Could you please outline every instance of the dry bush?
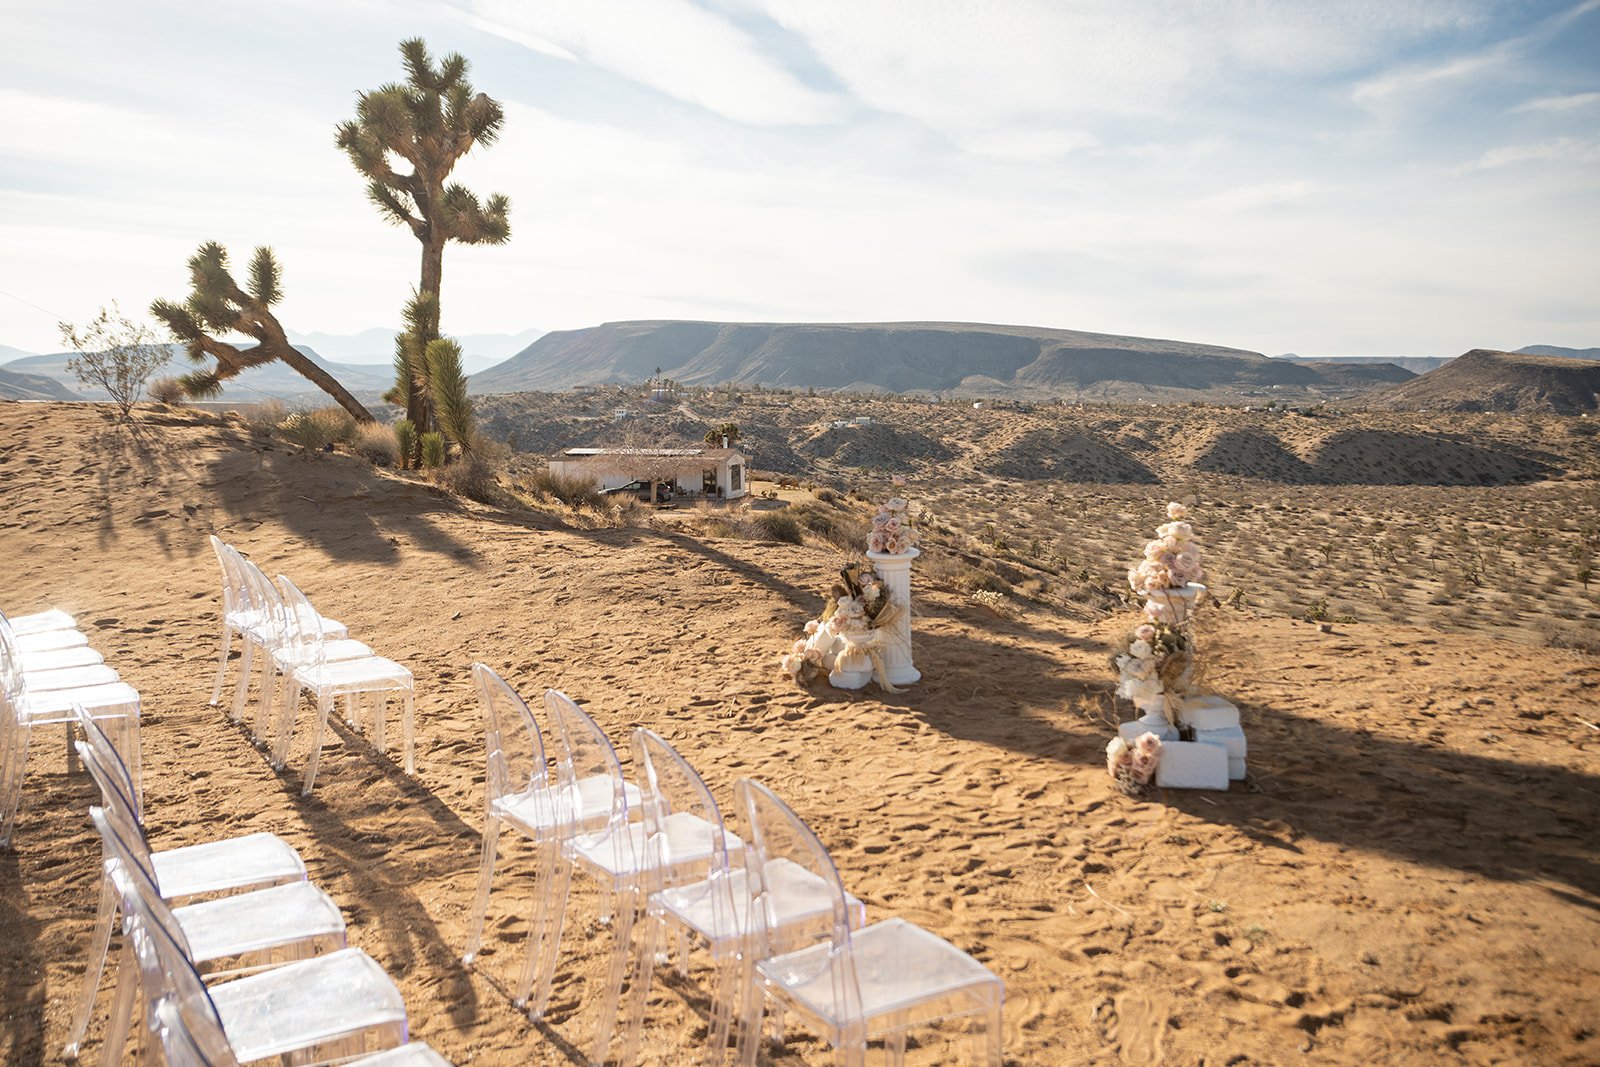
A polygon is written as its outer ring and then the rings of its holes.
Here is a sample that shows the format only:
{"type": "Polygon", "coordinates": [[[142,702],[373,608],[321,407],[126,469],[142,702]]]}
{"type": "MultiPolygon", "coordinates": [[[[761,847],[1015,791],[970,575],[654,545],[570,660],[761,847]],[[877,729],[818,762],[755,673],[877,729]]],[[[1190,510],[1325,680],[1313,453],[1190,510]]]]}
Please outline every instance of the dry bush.
{"type": "Polygon", "coordinates": [[[524,491],[545,499],[558,501],[572,508],[601,509],[608,503],[607,499],[596,487],[592,479],[554,474],[547,469],[536,470],[530,472],[517,486],[524,491]]]}
{"type": "Polygon", "coordinates": [[[506,503],[509,498],[499,484],[497,467],[491,458],[476,451],[435,470],[435,482],[453,494],[487,504],[498,506],[506,503]]]}
{"type": "Polygon", "coordinates": [[[377,466],[394,466],[399,456],[399,442],[392,427],[377,423],[366,423],[358,428],[351,449],[358,455],[377,466]]]}
{"type": "Polygon", "coordinates": [[[186,395],[179,380],[173,377],[162,377],[156,379],[149,384],[148,391],[150,398],[156,403],[168,406],[180,405],[185,399],[186,395]]]}
{"type": "Polygon", "coordinates": [[[791,516],[793,522],[815,537],[833,546],[848,552],[861,551],[866,545],[870,531],[869,522],[858,513],[813,503],[792,506],[779,513],[791,516]]]}
{"type": "Polygon", "coordinates": [[[794,516],[786,510],[763,512],[755,516],[754,524],[761,532],[765,539],[798,545],[804,543],[801,527],[794,516]]]}
{"type": "Polygon", "coordinates": [[[261,433],[269,433],[277,429],[288,417],[288,409],[284,402],[275,398],[270,398],[245,409],[244,420],[250,428],[261,433]]]}
{"type": "Polygon", "coordinates": [[[289,415],[278,427],[279,433],[286,439],[308,451],[327,451],[336,443],[348,442],[355,437],[357,422],[349,413],[338,407],[330,407],[289,415]]]}

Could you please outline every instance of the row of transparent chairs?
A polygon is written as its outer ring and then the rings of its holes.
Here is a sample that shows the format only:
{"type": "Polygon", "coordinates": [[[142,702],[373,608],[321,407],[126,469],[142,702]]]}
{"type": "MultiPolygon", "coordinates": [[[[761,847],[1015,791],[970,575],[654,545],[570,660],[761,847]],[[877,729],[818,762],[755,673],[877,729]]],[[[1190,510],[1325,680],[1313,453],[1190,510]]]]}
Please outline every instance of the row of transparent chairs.
{"type": "Polygon", "coordinates": [[[88,638],[78,630],[71,615],[53,610],[10,620],[0,612],[0,848],[11,844],[33,730],[39,726],[70,725],[76,721],[74,705],[81,705],[117,737],[116,745],[132,771],[135,798],[139,796],[140,764],[140,697],[89,645],[88,638]]]}
{"type": "MultiPolygon", "coordinates": [[[[122,907],[125,947],[116,1000],[107,1032],[103,1064],[119,1064],[137,993],[144,992],[146,1026],[156,1035],[168,1065],[228,1065],[269,1058],[287,1058],[297,1063],[346,1061],[373,1048],[391,1050],[360,1062],[441,1066],[445,1062],[423,1044],[407,1048],[408,1024],[399,990],[373,959],[346,946],[344,921],[333,901],[305,880],[304,867],[293,849],[271,835],[258,834],[164,852],[151,852],[125,790],[126,774],[103,732],[84,714],[85,741],[78,749],[100,789],[104,805],[89,812],[103,842],[105,879],[122,907]],[[231,894],[174,908],[178,890],[231,894]]],[[[94,966],[79,1005],[69,1055],[75,1055],[91,1010],[100,967],[94,966]]]]}
{"type": "Polygon", "coordinates": [[[766,1001],[799,1018],[836,1046],[840,1064],[862,1063],[868,1041],[884,1038],[892,1063],[902,1063],[907,1030],[955,1017],[978,1017],[979,1063],[1000,1064],[1002,986],[998,978],[961,950],[901,919],[865,927],[865,906],[845,890],[824,846],[787,805],[756,781],[736,782],[735,795],[750,836],[747,841],[730,832],[711,792],[689,763],[656,733],[638,728],[632,738],[638,786],[625,780],[617,754],[599,726],[566,695],[547,689],[545,703],[555,741],[554,775],[534,715],[509,685],[482,663],[472,669],[484,715],[488,755],[487,806],[482,860],[465,961],[470,964],[479,952],[501,828],[506,824],[533,839],[538,857],[533,928],[516,998],[537,1019],[548,1005],[572,871],[588,874],[616,904],[611,954],[588,1061],[603,1064],[612,1043],[623,985],[631,965],[631,995],[624,1011],[620,1065],[636,1061],[660,937],[672,933],[679,941],[679,969],[686,969],[686,940],[709,949],[713,967],[707,1062],[725,1063],[732,1029],[738,1025],[736,1051],[742,1063],[755,1064],[766,1001]]]}
{"type": "Polygon", "coordinates": [[[360,728],[364,707],[371,720],[369,739],[381,752],[385,746],[386,704],[390,694],[401,696],[404,763],[407,773],[414,773],[414,678],[408,669],[350,638],[345,625],[321,615],[290,579],[280,574],[275,582],[237,550],[213,535],[210,539],[223,576],[223,605],[218,668],[211,703],[220,703],[233,636],[239,636],[244,643],[230,716],[236,723],[245,720],[252,669],[258,656],[261,664],[258,704],[252,725],[252,739],[268,746],[274,768],[285,767],[301,697],[309,690],[317,707],[303,792],[308,795],[314,787],[329,716],[337,699],[345,699],[347,722],[360,728]]]}

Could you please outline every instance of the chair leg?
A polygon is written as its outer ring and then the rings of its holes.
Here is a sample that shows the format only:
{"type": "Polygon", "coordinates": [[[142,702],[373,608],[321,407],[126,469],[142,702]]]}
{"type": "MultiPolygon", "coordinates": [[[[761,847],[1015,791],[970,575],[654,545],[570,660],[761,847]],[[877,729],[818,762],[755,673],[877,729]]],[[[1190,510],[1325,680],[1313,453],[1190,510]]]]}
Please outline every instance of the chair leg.
{"type": "MultiPolygon", "coordinates": [[[[623,1047],[617,1061],[620,1067],[631,1067],[636,1062],[646,1013],[646,1003],[651,985],[658,937],[663,932],[661,923],[646,910],[636,937],[637,943],[633,948],[633,971],[628,1001],[621,1024],[623,1028],[623,1047]]],[[[605,1051],[602,1047],[599,1054],[602,1060],[605,1051]]]]}
{"type": "MultiPolygon", "coordinates": [[[[472,911],[470,931],[465,953],[462,958],[463,964],[471,966],[480,948],[497,855],[497,844],[500,828],[500,818],[491,814],[487,816],[483,834],[479,878],[472,911]]],[[[531,929],[529,935],[530,939],[536,935],[531,929]]]]}
{"type": "Polygon", "coordinates": [[[10,731],[10,737],[0,769],[0,782],[5,786],[0,796],[0,847],[9,846],[12,840],[15,820],[19,806],[31,727],[19,721],[10,731]]]}
{"type": "Polygon", "coordinates": [[[713,956],[716,973],[713,989],[712,1016],[710,1030],[709,1063],[719,1065],[727,1061],[729,1036],[739,997],[739,983],[742,976],[742,962],[740,956],[731,950],[725,949],[720,952],[714,951],[713,956]]]}
{"type": "Polygon", "coordinates": [[[131,1020],[134,1013],[135,999],[140,986],[138,965],[130,939],[125,936],[118,966],[118,984],[102,1052],[102,1067],[119,1067],[131,1020]]]}
{"type": "Polygon", "coordinates": [[[230,709],[230,720],[236,724],[242,720],[247,700],[251,676],[254,664],[255,642],[246,637],[241,659],[239,676],[235,689],[234,699],[230,709]]]}
{"type": "Polygon", "coordinates": [[[638,892],[630,886],[617,892],[617,907],[613,927],[613,945],[606,986],[595,1026],[595,1034],[590,1059],[591,1064],[598,1067],[604,1063],[611,1040],[632,946],[632,933],[640,900],[638,892]]]}
{"type": "Polygon", "coordinates": [[[117,894],[110,877],[101,877],[101,890],[95,926],[91,940],[83,984],[73,1011],[73,1018],[64,1054],[67,1059],[76,1059],[82,1042],[86,1034],[93,1011],[95,999],[108,955],[113,924],[117,910],[117,894]]]}
{"type": "Polygon", "coordinates": [[[741,995],[743,1001],[737,1043],[737,1061],[741,1067],[756,1067],[763,1029],[763,1013],[765,1005],[765,994],[758,974],[755,969],[756,950],[748,940],[742,946],[739,960],[741,995]]]}
{"type": "Polygon", "coordinates": [[[119,752],[134,786],[134,813],[142,819],[142,761],[140,723],[140,706],[135,704],[125,708],[114,736],[120,737],[119,752]]]}
{"type": "Polygon", "coordinates": [[[221,628],[219,661],[212,694],[210,700],[210,705],[215,707],[219,704],[224,683],[228,659],[231,649],[231,644],[233,629],[225,620],[221,628]]]}
{"type": "Polygon", "coordinates": [[[386,747],[386,702],[385,695],[379,691],[368,695],[372,703],[372,723],[369,735],[370,742],[380,755],[384,754],[386,747]]]}
{"type": "Polygon", "coordinates": [[[277,692],[280,685],[281,675],[277,668],[276,661],[268,654],[263,673],[263,680],[251,731],[251,742],[261,744],[267,735],[277,692]]]}
{"type": "Polygon", "coordinates": [[[1003,1067],[1003,993],[997,990],[990,998],[987,1008],[984,1031],[985,1053],[980,1062],[984,1063],[986,1067],[1003,1067]]]}
{"type": "Polygon", "coordinates": [[[312,792],[319,767],[322,747],[328,717],[331,712],[334,698],[331,692],[319,693],[318,711],[302,795],[309,796],[312,792]]]}
{"type": "Polygon", "coordinates": [[[541,932],[537,946],[539,956],[533,971],[537,978],[537,984],[528,1000],[528,1014],[531,1019],[540,1019],[547,1009],[557,963],[571,878],[571,862],[561,855],[559,842],[551,842],[546,846],[553,854],[546,860],[550,889],[538,897],[538,922],[535,927],[541,932]]]}
{"type": "Polygon", "coordinates": [[[904,1067],[907,1036],[904,1016],[896,1019],[894,1023],[894,1028],[891,1032],[886,1043],[889,1067],[904,1067]]]}
{"type": "Polygon", "coordinates": [[[411,687],[404,690],[403,727],[403,739],[405,766],[405,770],[408,775],[415,775],[415,735],[414,712],[414,691],[411,687]]]}
{"type": "Polygon", "coordinates": [[[285,698],[282,703],[276,727],[276,735],[271,750],[271,764],[275,770],[281,770],[285,767],[292,736],[293,725],[302,699],[302,687],[287,673],[284,677],[285,698]]]}

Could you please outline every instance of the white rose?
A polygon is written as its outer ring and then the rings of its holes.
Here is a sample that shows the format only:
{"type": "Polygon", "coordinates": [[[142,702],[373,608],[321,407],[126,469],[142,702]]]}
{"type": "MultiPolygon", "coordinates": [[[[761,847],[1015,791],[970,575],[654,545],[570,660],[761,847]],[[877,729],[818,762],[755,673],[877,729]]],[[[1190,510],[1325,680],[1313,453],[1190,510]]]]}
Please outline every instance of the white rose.
{"type": "Polygon", "coordinates": [[[1139,639],[1131,643],[1129,650],[1129,654],[1134,657],[1141,659],[1146,659],[1151,657],[1153,653],[1152,646],[1148,640],[1139,639]]]}

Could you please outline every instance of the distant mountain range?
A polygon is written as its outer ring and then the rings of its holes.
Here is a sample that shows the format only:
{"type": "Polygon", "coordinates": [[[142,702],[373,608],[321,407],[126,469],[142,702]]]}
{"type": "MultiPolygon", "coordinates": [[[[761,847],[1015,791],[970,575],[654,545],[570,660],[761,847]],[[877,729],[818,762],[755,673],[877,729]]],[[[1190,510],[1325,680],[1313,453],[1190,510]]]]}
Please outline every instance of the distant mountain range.
{"type": "MultiPolygon", "coordinates": [[[[392,385],[393,330],[375,328],[349,335],[287,333],[296,348],[323,367],[359,398],[372,402],[392,385]]],[[[85,389],[65,367],[73,352],[37,354],[0,344],[0,399],[110,399],[103,391],[85,389]],[[60,392],[50,392],[45,382],[53,383],[60,392]]],[[[274,363],[246,371],[225,385],[220,401],[246,403],[275,397],[295,404],[323,402],[325,396],[309,382],[282,364],[274,363]]],[[[532,328],[513,334],[473,334],[454,337],[462,346],[465,371],[470,375],[489,368],[526,347],[543,332],[532,328]]],[[[173,361],[165,373],[182,374],[191,367],[179,345],[172,345],[173,361]]]]}
{"type": "Polygon", "coordinates": [[[1154,400],[1259,395],[1266,390],[1356,392],[1411,377],[1399,368],[1305,365],[1218,345],[1022,326],[930,322],[849,324],[745,323],[658,320],[608,323],[586,329],[550,332],[507,361],[470,379],[474,392],[554,391],[589,384],[641,382],[657,373],[689,385],[740,383],[815,390],[1154,400]]]}

